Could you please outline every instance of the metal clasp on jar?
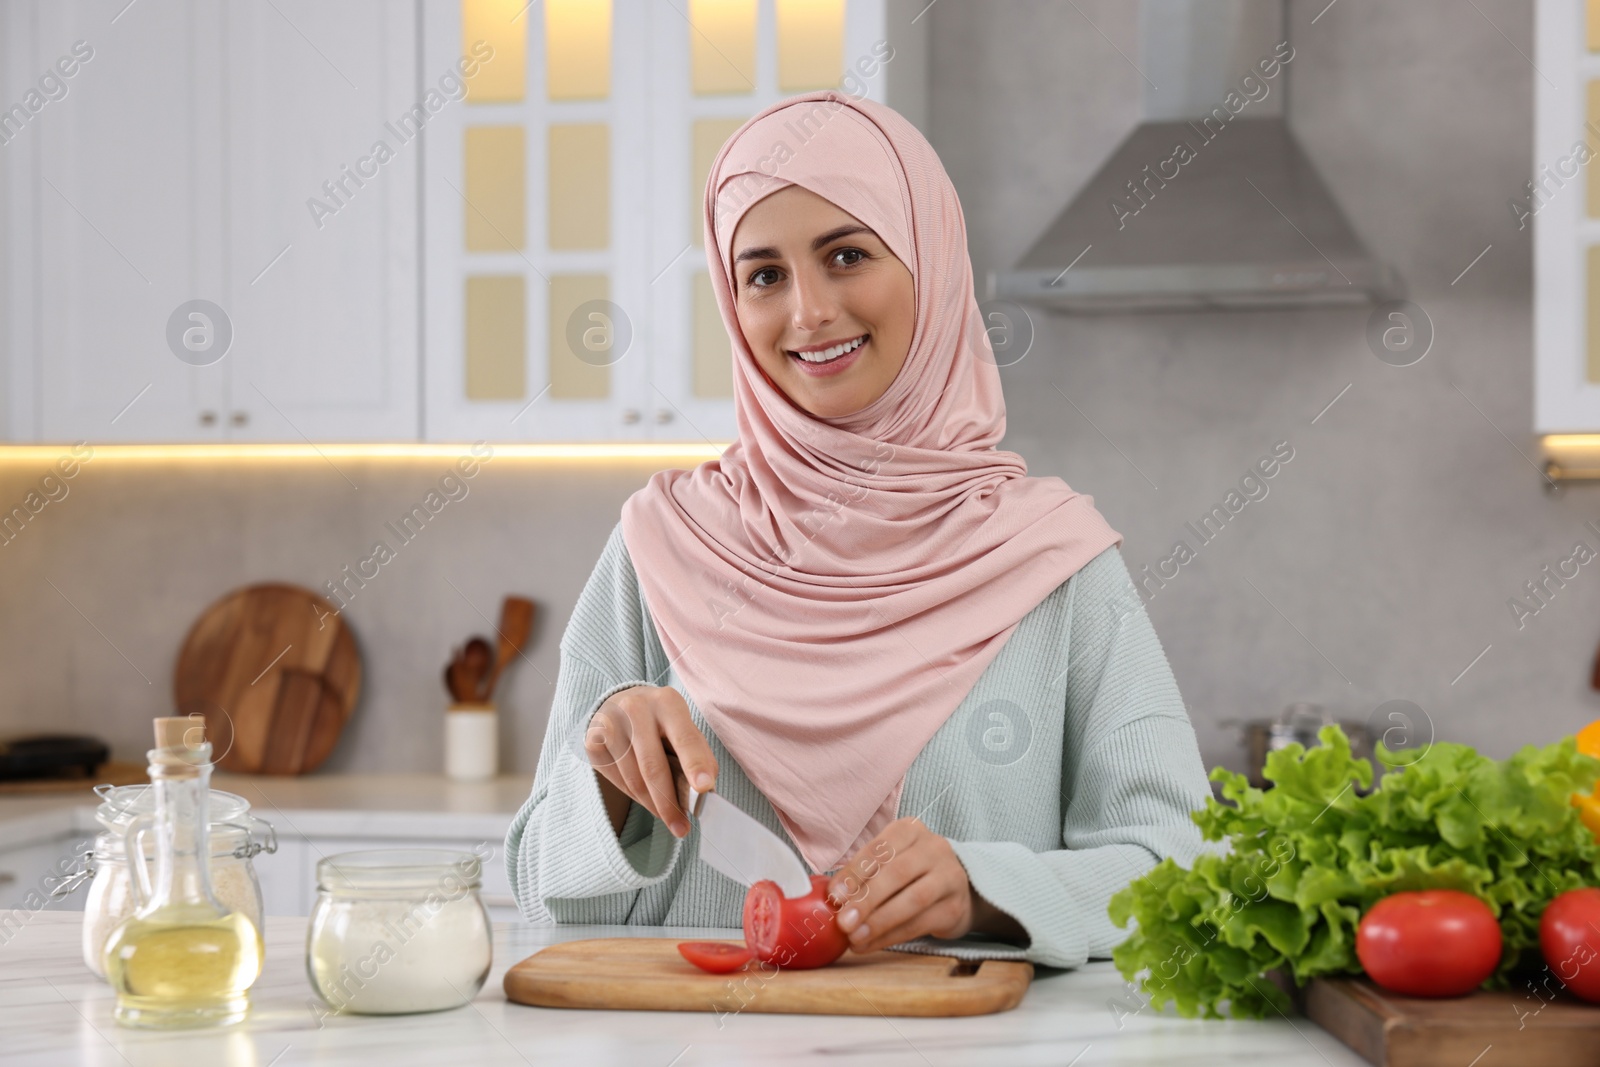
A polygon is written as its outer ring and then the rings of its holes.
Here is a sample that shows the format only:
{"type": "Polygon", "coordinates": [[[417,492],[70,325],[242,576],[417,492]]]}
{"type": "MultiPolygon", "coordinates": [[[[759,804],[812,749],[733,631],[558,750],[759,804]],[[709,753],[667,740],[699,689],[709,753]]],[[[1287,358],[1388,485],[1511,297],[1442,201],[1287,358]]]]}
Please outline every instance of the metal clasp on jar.
{"type": "Polygon", "coordinates": [[[246,815],[249,826],[242,826],[236,823],[225,824],[241,830],[245,833],[245,840],[233,851],[232,855],[241,859],[248,860],[261,853],[273,854],[279,849],[275,831],[271,823],[252,815],[246,815]],[[256,826],[264,828],[264,837],[257,839],[256,826]]]}
{"type": "Polygon", "coordinates": [[[92,879],[96,873],[94,862],[94,852],[92,848],[86,848],[77,858],[77,862],[74,868],[65,874],[61,881],[47,893],[47,899],[60,899],[68,896],[78,888],[92,879]]]}

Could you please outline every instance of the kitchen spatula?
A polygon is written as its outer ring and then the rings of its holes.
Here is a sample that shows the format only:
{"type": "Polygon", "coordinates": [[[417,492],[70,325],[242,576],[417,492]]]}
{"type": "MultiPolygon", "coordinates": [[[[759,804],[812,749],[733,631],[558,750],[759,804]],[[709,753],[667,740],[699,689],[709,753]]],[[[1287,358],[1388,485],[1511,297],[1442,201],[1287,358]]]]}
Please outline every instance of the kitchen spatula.
{"type": "Polygon", "coordinates": [[[532,601],[522,597],[508,595],[503,602],[500,624],[498,630],[499,640],[496,658],[484,689],[483,701],[492,701],[499,678],[512,659],[520,654],[527,645],[534,621],[535,606],[532,601]]]}

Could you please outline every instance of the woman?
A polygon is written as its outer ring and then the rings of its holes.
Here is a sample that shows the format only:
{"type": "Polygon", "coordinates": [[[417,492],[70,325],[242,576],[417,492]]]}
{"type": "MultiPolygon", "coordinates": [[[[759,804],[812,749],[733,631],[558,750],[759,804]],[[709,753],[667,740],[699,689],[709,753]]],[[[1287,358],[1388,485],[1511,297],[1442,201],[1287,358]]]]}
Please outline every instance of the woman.
{"type": "Polygon", "coordinates": [[[1029,478],[1020,456],[995,449],[1006,425],[999,377],[976,305],[959,201],[931,146],[892,109],[830,91],[791,98],[750,119],[719,152],[706,187],[705,236],[713,283],[734,350],[738,439],[717,461],[657,475],[627,503],[563,635],[560,674],[533,791],[507,834],[507,865],[520,907],[531,921],[739,927],[745,888],[698,861],[699,837],[680,807],[688,785],[714,790],[793,843],[811,871],[825,874],[856,953],[891,947],[947,952],[953,939],[1011,943],[1037,963],[1068,967],[1107,953],[1123,936],[1106,918],[1108,897],[1167,855],[1189,863],[1202,845],[1189,815],[1209,795],[1195,739],[1169,667],[1116,547],[1121,540],[1085,497],[1054,478],[1029,478]]]}

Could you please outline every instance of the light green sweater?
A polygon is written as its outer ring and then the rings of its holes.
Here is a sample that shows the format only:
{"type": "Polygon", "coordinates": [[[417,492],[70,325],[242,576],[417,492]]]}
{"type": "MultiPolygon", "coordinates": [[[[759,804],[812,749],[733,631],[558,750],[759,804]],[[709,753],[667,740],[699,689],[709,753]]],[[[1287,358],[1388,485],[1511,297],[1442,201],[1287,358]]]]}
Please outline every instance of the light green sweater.
{"type": "MultiPolygon", "coordinates": [[[[1195,736],[1167,661],[1117,548],[1099,554],[1027,614],[958,708],[909,767],[897,816],[914,816],[950,841],[976,892],[1020,923],[1031,939],[1021,956],[1039,964],[1066,968],[1108,953],[1128,933],[1111,925],[1106,910],[1111,895],[1169,855],[1187,867],[1204,846],[1190,815],[1210,795],[1195,736]]],[[[698,860],[699,827],[680,840],[635,802],[618,837],[605,810],[595,772],[583,752],[583,733],[593,713],[612,693],[634,685],[683,686],[666,661],[618,525],[605,547],[562,636],[559,676],[531,796],[509,826],[505,855],[512,888],[524,916],[532,922],[740,927],[745,888],[698,860]]],[[[721,743],[686,692],[695,725],[705,734],[718,763],[717,791],[794,847],[770,805],[721,743]]],[[[920,939],[902,947],[922,951],[955,943],[920,939]]]]}

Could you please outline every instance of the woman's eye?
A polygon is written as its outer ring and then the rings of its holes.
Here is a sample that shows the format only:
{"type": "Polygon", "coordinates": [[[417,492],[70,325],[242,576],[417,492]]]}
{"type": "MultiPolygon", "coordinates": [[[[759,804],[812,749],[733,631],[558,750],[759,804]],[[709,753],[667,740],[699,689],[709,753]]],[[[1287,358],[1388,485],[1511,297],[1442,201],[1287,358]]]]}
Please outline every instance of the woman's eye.
{"type": "Polygon", "coordinates": [[[841,266],[853,266],[866,258],[864,253],[860,249],[846,248],[836,252],[834,258],[841,266]]]}
{"type": "Polygon", "coordinates": [[[749,284],[754,287],[765,287],[777,283],[779,271],[772,266],[755,271],[750,277],[749,284]]]}

